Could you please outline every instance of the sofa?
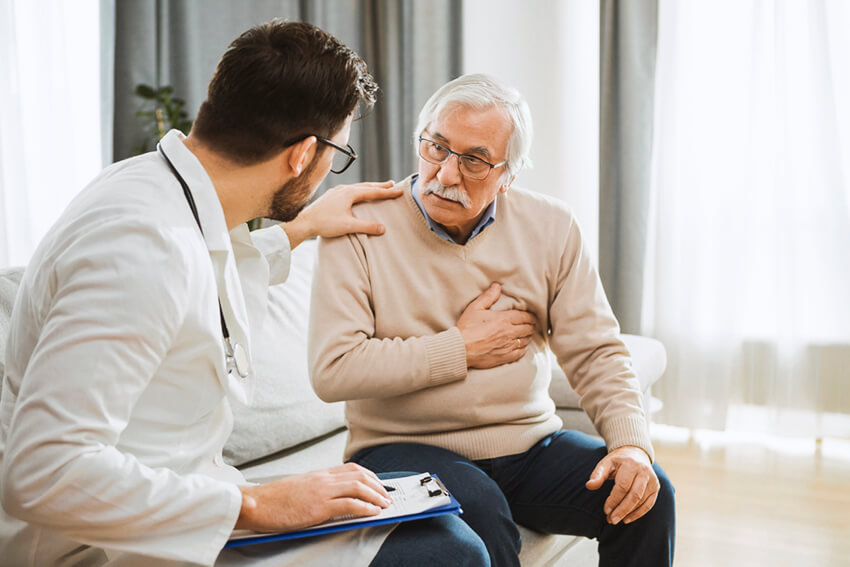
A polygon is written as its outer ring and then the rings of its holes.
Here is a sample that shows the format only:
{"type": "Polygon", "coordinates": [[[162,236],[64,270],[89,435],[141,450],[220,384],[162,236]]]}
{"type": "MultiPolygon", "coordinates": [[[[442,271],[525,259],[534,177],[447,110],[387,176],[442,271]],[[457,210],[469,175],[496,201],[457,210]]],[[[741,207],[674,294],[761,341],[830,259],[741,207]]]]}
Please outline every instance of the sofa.
{"type": "MultiPolygon", "coordinates": [[[[225,459],[242,470],[248,479],[259,480],[341,464],[346,435],[343,403],[324,403],[312,392],[307,371],[306,348],[309,301],[316,242],[307,241],[294,251],[290,275],[285,283],[270,288],[268,313],[259,336],[253,342],[254,359],[253,364],[258,382],[252,407],[247,407],[233,400],[234,430],[224,450],[225,459]]],[[[521,561],[524,566],[590,566],[599,563],[595,541],[579,537],[542,534],[520,527],[523,543],[521,561]]],[[[631,353],[648,409],[659,403],[650,396],[651,386],[665,370],[666,357],[663,345],[654,339],[624,334],[623,338],[631,353]]],[[[591,422],[579,406],[579,397],[571,388],[557,364],[553,364],[553,376],[550,392],[566,428],[579,430],[596,435],[591,422]]],[[[23,268],[0,269],[0,375],[3,371],[10,313],[23,268]]]]}

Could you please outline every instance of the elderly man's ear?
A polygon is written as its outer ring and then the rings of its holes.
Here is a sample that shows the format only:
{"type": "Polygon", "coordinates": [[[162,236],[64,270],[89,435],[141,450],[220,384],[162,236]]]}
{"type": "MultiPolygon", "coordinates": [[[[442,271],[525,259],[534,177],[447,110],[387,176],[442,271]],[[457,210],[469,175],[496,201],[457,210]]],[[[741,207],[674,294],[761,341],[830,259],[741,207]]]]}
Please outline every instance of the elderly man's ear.
{"type": "Polygon", "coordinates": [[[511,177],[509,181],[506,183],[502,184],[499,190],[502,193],[507,193],[510,187],[515,179],[515,177],[511,177]]]}

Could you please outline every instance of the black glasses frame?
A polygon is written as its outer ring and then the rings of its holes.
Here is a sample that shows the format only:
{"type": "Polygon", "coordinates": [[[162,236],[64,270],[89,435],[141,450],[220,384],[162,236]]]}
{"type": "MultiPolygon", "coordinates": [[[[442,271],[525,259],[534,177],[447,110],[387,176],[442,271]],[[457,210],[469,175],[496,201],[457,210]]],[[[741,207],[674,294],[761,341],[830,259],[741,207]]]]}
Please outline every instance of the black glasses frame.
{"type": "Polygon", "coordinates": [[[420,157],[426,161],[435,165],[441,165],[447,162],[452,155],[456,156],[458,163],[458,171],[465,177],[476,180],[483,180],[487,178],[492,169],[499,167],[507,164],[507,159],[494,165],[480,157],[467,154],[463,154],[453,151],[445,145],[433,140],[420,136],[418,138],[418,153],[420,157]],[[469,158],[477,160],[489,166],[489,168],[483,177],[474,177],[462,171],[461,164],[461,158],[469,158]],[[433,144],[449,152],[444,160],[437,162],[422,154],[422,148],[421,143],[424,141],[433,144]]]}
{"type": "Polygon", "coordinates": [[[283,144],[286,147],[290,146],[302,141],[307,138],[313,136],[320,142],[330,146],[343,154],[348,158],[346,162],[341,168],[335,169],[331,168],[331,172],[335,174],[340,174],[347,170],[355,160],[359,157],[351,145],[347,144],[344,148],[331,140],[321,136],[313,134],[305,134],[288,141],[283,144]]]}

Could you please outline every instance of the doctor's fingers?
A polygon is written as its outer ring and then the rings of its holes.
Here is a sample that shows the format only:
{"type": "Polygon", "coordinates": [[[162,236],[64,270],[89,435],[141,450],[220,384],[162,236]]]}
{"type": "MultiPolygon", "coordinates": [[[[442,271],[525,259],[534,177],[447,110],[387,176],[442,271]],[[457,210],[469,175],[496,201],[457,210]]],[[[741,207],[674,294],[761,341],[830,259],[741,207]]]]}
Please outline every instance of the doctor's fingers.
{"type": "Polygon", "coordinates": [[[375,200],[391,198],[401,195],[402,189],[398,187],[394,187],[394,182],[390,180],[382,183],[362,183],[350,186],[352,202],[355,203],[368,200],[375,200]]]}
{"type": "Polygon", "coordinates": [[[348,221],[345,230],[349,233],[363,233],[363,234],[379,236],[385,232],[385,226],[379,222],[360,219],[352,216],[348,221]]]}
{"type": "Polygon", "coordinates": [[[354,462],[347,462],[343,464],[328,468],[327,472],[334,474],[360,473],[370,476],[377,480],[379,479],[374,472],[354,462]]]}
{"type": "Polygon", "coordinates": [[[382,508],[356,498],[343,497],[331,500],[327,505],[326,510],[327,518],[332,519],[347,515],[360,516],[372,516],[380,513],[382,508]]]}
{"type": "Polygon", "coordinates": [[[337,479],[330,485],[326,489],[325,495],[330,499],[349,498],[355,498],[383,508],[388,506],[392,501],[381,484],[376,486],[357,478],[347,478],[345,479],[337,479]]]}
{"type": "Polygon", "coordinates": [[[359,480],[373,487],[380,492],[385,494],[382,482],[374,472],[353,462],[349,462],[327,470],[334,476],[337,481],[342,481],[359,480]]]}
{"type": "Polygon", "coordinates": [[[364,188],[387,188],[392,187],[396,184],[392,179],[384,181],[379,182],[375,181],[365,181],[351,184],[341,185],[334,187],[334,189],[345,188],[351,188],[354,190],[364,188]]]}

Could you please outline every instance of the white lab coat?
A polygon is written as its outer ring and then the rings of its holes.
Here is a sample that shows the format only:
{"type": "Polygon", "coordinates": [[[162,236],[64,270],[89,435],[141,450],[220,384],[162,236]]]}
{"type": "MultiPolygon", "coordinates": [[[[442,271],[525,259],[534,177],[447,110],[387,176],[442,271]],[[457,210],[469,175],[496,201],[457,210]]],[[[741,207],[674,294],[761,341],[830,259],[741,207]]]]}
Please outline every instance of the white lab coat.
{"type": "MultiPolygon", "coordinates": [[[[232,339],[251,353],[250,329],[260,329],[268,283],[285,280],[289,264],[289,240],[278,227],[249,234],[244,225],[228,234],[222,209],[208,175],[174,130],[161,141],[165,152],[191,188],[205,233],[202,238],[178,182],[158,153],[150,153],[110,166],[76,197],[38,248],[22,280],[11,321],[0,413],[0,494],[5,511],[0,514],[0,556],[4,565],[132,564],[140,554],[170,561],[213,565],[229,535],[240,511],[242,474],[222,461],[221,450],[233,427],[228,395],[250,400],[254,374],[243,380],[227,374],[218,306],[219,297],[232,339]]],[[[357,546],[363,558],[372,558],[383,539],[379,536],[357,546]]]]}

